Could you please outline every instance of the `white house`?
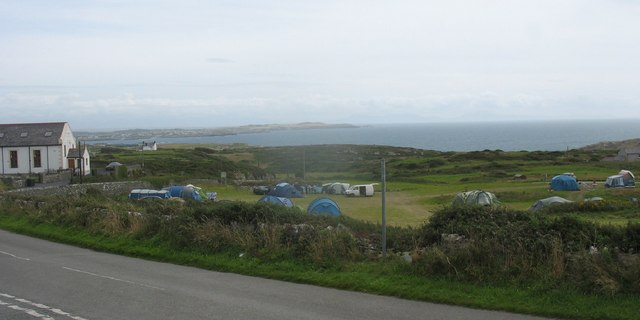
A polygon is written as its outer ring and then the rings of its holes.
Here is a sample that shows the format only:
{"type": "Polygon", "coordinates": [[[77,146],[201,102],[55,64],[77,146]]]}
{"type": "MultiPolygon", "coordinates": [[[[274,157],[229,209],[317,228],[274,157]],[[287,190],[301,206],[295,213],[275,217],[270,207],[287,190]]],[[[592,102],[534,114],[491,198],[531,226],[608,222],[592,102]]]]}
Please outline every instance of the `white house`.
{"type": "Polygon", "coordinates": [[[64,122],[54,123],[0,124],[0,175],[45,173],[71,169],[76,173],[82,173],[86,175],[90,173],[90,157],[85,145],[82,151],[78,150],[75,139],[68,123],[64,122]]]}
{"type": "Polygon", "coordinates": [[[156,151],[157,149],[157,144],[155,140],[153,143],[148,143],[143,141],[142,144],[141,151],[156,151]]]}

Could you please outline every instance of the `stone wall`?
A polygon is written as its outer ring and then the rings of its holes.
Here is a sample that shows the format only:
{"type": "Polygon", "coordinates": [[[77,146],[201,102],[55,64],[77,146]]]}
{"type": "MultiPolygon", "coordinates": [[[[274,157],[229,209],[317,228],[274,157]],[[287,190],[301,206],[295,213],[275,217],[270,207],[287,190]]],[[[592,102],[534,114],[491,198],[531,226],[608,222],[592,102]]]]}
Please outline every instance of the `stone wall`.
{"type": "Polygon", "coordinates": [[[29,175],[5,175],[0,178],[3,183],[8,186],[12,188],[23,188],[29,186],[28,180],[31,180],[31,186],[35,183],[45,184],[64,183],[68,184],[71,179],[71,171],[67,170],[63,170],[65,171],[60,171],[48,173],[41,173],[29,175]]]}
{"type": "Polygon", "coordinates": [[[45,184],[71,180],[71,171],[67,170],[68,171],[63,171],[58,173],[52,174],[39,174],[39,182],[41,183],[45,183],[45,184]]]}
{"type": "Polygon", "coordinates": [[[122,182],[96,183],[77,184],[63,186],[43,187],[34,187],[5,191],[7,193],[19,193],[20,195],[31,196],[59,196],[82,195],[86,194],[89,189],[98,191],[104,195],[110,196],[127,195],[133,189],[148,189],[152,187],[148,182],[134,181],[126,181],[122,182]]]}

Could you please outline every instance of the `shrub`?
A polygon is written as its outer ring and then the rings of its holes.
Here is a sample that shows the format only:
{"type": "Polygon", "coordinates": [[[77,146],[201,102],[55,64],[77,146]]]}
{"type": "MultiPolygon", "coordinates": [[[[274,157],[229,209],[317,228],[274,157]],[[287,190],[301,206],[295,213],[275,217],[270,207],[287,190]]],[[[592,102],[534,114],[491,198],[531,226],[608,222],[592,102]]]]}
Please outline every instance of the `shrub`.
{"type": "Polygon", "coordinates": [[[440,209],[420,231],[419,244],[425,248],[415,263],[415,271],[419,273],[453,276],[470,281],[490,283],[513,282],[521,283],[540,282],[553,286],[566,285],[591,293],[613,294],[620,292],[638,293],[640,280],[639,261],[636,254],[630,255],[625,252],[637,252],[640,226],[631,223],[625,227],[603,226],[579,220],[571,216],[564,216],[554,219],[503,208],[479,207],[451,208],[440,209]]]}

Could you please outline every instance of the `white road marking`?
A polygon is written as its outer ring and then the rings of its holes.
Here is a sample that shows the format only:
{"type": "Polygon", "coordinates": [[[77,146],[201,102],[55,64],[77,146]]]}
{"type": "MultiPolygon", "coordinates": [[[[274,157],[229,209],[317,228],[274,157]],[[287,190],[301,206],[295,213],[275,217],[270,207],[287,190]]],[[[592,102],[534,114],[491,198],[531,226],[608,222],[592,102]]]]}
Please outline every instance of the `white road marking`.
{"type": "Polygon", "coordinates": [[[36,311],[32,309],[25,308],[15,305],[11,305],[7,307],[9,308],[17,311],[21,311],[23,312],[34,317],[39,318],[43,320],[55,320],[55,319],[43,314],[41,314],[36,311]]]}
{"type": "Polygon", "coordinates": [[[157,287],[144,284],[138,283],[132,281],[126,280],[121,279],[110,276],[101,275],[86,271],[71,268],[65,267],[62,268],[71,271],[89,275],[96,277],[112,280],[134,285],[163,291],[166,289],[158,287],[157,287]]]}
{"type": "Polygon", "coordinates": [[[0,254],[2,254],[10,256],[17,259],[28,261],[32,260],[31,259],[17,256],[13,254],[7,252],[1,251],[0,250],[0,254]]]}
{"type": "MultiPolygon", "coordinates": [[[[28,305],[29,307],[33,307],[67,317],[74,320],[87,320],[86,318],[75,316],[69,313],[56,308],[52,308],[44,304],[36,303],[26,299],[20,298],[4,293],[0,293],[0,297],[8,298],[20,303],[28,305]]],[[[11,303],[0,300],[0,306],[4,306],[13,310],[20,311],[37,318],[41,320],[55,320],[53,317],[40,313],[34,309],[22,307],[11,303]]]]}

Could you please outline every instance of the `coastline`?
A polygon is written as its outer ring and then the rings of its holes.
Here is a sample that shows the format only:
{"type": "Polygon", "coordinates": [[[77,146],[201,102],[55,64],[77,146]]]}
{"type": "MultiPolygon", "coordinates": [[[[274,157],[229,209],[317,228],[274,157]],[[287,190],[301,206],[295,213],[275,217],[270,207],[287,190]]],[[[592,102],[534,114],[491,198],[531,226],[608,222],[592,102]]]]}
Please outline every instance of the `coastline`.
{"type": "Polygon", "coordinates": [[[170,138],[207,137],[270,132],[274,131],[291,130],[325,129],[346,128],[357,128],[358,126],[350,124],[329,124],[317,122],[305,122],[294,124],[270,124],[248,125],[232,127],[210,128],[183,129],[179,128],[171,129],[133,129],[91,132],[87,131],[76,131],[77,138],[84,141],[132,140],[139,139],[170,138]]]}

